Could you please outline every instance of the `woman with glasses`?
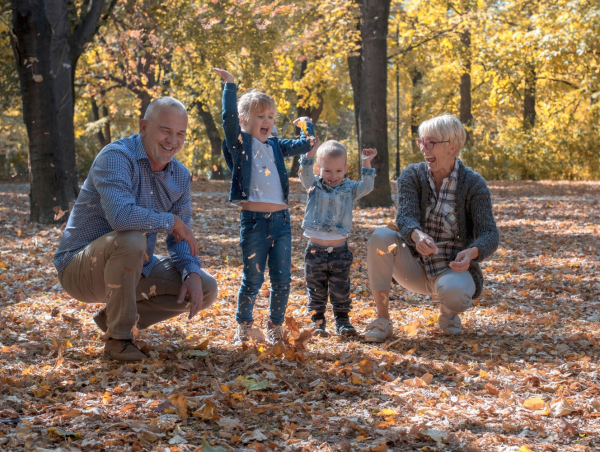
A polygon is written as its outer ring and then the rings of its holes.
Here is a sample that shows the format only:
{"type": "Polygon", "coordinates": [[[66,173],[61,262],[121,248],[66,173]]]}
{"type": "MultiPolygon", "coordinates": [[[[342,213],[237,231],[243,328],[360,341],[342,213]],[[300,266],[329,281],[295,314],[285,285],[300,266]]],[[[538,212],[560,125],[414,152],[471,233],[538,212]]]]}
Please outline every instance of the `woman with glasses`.
{"type": "Polygon", "coordinates": [[[369,282],[376,306],[378,318],[368,325],[365,332],[365,341],[382,343],[394,333],[388,311],[390,286],[393,278],[401,286],[413,292],[437,296],[440,302],[439,329],[443,335],[458,335],[463,331],[459,314],[467,310],[481,293],[484,279],[479,263],[493,254],[498,247],[499,235],[493,215],[490,193],[485,180],[477,173],[464,165],[458,157],[467,137],[461,122],[454,116],[445,114],[423,122],[418,129],[419,136],[416,140],[425,161],[409,165],[398,179],[396,230],[385,228],[376,229],[369,240],[367,261],[369,282]]]}

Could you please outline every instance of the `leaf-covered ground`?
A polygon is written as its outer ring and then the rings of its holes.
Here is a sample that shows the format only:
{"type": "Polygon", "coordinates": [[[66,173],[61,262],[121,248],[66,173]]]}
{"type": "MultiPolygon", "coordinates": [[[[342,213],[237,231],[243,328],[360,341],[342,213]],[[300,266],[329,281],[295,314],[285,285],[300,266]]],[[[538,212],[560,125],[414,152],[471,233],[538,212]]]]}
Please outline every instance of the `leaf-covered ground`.
{"type": "MultiPolygon", "coordinates": [[[[462,318],[466,333],[450,339],[436,333],[437,301],[393,287],[391,305],[397,333],[387,344],[367,344],[360,339],[319,338],[273,349],[259,343],[245,348],[232,346],[236,294],[241,276],[237,209],[227,204],[227,183],[197,182],[193,186],[194,224],[205,266],[220,282],[219,302],[195,320],[174,319],[139,333],[153,359],[139,364],[123,365],[101,359],[103,343],[90,315],[99,307],[76,302],[58,289],[52,258],[62,230],[28,223],[27,186],[0,184],[0,450],[109,451],[317,450],[326,451],[444,450],[487,451],[589,451],[600,449],[599,317],[600,183],[490,183],[502,242],[499,251],[484,266],[488,284],[479,303],[462,318]]],[[[356,210],[351,242],[355,256],[352,280],[355,326],[362,328],[375,317],[366,281],[366,242],[372,230],[394,221],[392,208],[356,210]]],[[[293,281],[288,313],[295,338],[309,325],[303,276],[303,241],[300,228],[305,196],[297,182],[292,185],[291,209],[294,227],[293,281]]],[[[257,324],[264,328],[268,305],[266,285],[260,295],[256,311],[257,324]]]]}

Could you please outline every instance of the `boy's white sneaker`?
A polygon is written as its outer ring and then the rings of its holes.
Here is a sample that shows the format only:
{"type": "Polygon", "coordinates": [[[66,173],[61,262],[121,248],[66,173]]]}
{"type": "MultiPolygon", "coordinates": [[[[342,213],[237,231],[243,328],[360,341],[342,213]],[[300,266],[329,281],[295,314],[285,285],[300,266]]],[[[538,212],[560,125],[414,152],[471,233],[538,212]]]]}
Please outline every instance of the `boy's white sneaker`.
{"type": "Polygon", "coordinates": [[[234,344],[239,345],[250,340],[250,331],[252,327],[251,323],[242,322],[238,322],[236,332],[234,338],[234,344]]]}
{"type": "Polygon", "coordinates": [[[364,340],[367,342],[375,342],[379,343],[384,342],[393,335],[393,326],[389,319],[379,318],[370,323],[365,329],[364,336],[364,340]]]}
{"type": "Polygon", "coordinates": [[[267,329],[266,342],[273,345],[284,339],[284,333],[285,331],[283,325],[276,325],[269,321],[267,323],[267,329]]]}

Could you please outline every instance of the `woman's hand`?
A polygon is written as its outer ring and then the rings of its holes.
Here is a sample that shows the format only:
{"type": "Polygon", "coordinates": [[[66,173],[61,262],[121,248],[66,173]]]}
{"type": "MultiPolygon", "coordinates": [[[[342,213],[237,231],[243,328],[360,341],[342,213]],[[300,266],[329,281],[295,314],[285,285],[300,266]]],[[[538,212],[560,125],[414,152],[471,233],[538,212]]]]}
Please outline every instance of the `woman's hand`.
{"type": "Polygon", "coordinates": [[[449,267],[458,273],[463,272],[468,269],[470,265],[470,261],[477,258],[479,254],[479,251],[477,247],[473,247],[464,250],[458,253],[454,261],[449,264],[449,267]]]}
{"type": "Polygon", "coordinates": [[[414,229],[411,233],[411,239],[415,242],[417,251],[423,256],[427,256],[433,254],[438,254],[439,250],[434,241],[429,235],[425,233],[418,229],[414,229]]]}
{"type": "Polygon", "coordinates": [[[213,71],[217,73],[223,80],[226,83],[231,83],[235,82],[233,77],[230,73],[223,69],[217,68],[213,68],[213,71]]]}

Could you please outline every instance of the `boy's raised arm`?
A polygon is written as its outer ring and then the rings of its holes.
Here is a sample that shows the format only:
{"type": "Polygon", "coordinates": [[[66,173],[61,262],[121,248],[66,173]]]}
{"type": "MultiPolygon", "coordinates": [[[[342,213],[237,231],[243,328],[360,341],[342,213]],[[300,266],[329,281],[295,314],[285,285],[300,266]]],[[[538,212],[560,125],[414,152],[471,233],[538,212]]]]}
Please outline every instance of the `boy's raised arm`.
{"type": "Polygon", "coordinates": [[[280,139],[279,142],[282,152],[284,156],[292,156],[306,154],[309,152],[314,144],[314,125],[310,119],[306,117],[302,117],[296,119],[293,123],[297,126],[300,121],[305,122],[306,130],[302,127],[301,128],[300,139],[280,139]],[[312,136],[313,144],[310,143],[312,136]]]}
{"type": "Polygon", "coordinates": [[[318,149],[320,145],[320,140],[317,138],[315,138],[315,143],[312,149],[306,154],[302,156],[299,161],[300,167],[298,172],[300,181],[302,185],[305,189],[308,189],[314,185],[316,178],[313,171],[314,158],[318,149]]]}
{"type": "Polygon", "coordinates": [[[356,200],[366,195],[372,191],[374,187],[374,179],[376,175],[376,170],[371,167],[371,161],[377,154],[377,150],[373,148],[369,148],[367,149],[363,149],[361,154],[362,160],[361,181],[356,183],[356,184],[353,188],[353,198],[356,200]]]}
{"type": "Polygon", "coordinates": [[[225,85],[223,90],[222,107],[223,128],[225,133],[225,139],[222,150],[227,164],[231,170],[234,158],[231,154],[237,150],[241,150],[243,145],[239,144],[241,131],[237,106],[237,86],[234,82],[234,77],[230,73],[223,69],[213,68],[213,71],[219,75],[223,81],[225,85]]]}

